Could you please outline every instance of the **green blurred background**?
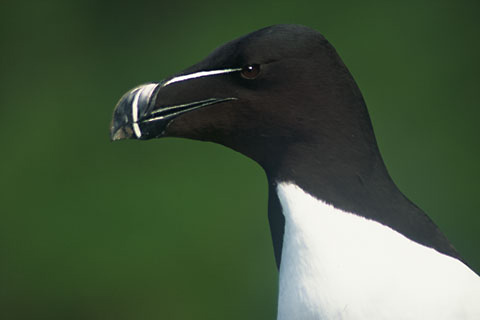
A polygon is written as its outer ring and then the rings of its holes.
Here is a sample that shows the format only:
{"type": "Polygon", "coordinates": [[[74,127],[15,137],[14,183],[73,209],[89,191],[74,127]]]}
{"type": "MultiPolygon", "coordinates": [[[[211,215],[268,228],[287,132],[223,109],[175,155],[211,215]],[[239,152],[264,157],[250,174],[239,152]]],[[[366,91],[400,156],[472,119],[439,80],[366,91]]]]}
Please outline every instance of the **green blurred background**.
{"type": "Polygon", "coordinates": [[[189,0],[120,2],[90,1],[3,1],[0,6],[0,144],[0,319],[275,319],[277,278],[267,219],[267,187],[264,174],[254,162],[219,145],[176,139],[109,143],[109,126],[112,110],[123,93],[138,84],[161,79],[195,63],[221,43],[264,26],[279,23],[301,23],[319,30],[332,42],[355,77],[365,97],[386,164],[399,187],[434,219],[477,273],[480,269],[480,218],[479,120],[480,26],[478,1],[293,1],[262,1],[222,2],[189,0]]]}

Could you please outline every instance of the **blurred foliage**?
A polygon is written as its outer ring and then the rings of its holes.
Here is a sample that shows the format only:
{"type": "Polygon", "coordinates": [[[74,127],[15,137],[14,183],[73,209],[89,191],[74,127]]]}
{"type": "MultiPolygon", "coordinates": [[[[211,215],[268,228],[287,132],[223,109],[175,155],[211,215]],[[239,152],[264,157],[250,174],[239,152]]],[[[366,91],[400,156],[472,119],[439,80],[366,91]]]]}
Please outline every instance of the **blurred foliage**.
{"type": "Polygon", "coordinates": [[[301,23],[319,30],[333,43],[358,82],[367,101],[381,150],[392,176],[406,195],[424,209],[439,225],[475,270],[480,271],[480,211],[480,169],[478,79],[480,72],[479,2],[471,1],[265,1],[224,2],[183,0],[171,1],[3,1],[0,5],[0,140],[2,151],[0,162],[0,319],[274,319],[276,311],[276,273],[266,213],[267,186],[263,172],[253,161],[218,145],[175,139],[110,143],[107,135],[113,106],[125,91],[138,84],[162,79],[196,62],[221,43],[264,26],[279,23],[301,23]]]}

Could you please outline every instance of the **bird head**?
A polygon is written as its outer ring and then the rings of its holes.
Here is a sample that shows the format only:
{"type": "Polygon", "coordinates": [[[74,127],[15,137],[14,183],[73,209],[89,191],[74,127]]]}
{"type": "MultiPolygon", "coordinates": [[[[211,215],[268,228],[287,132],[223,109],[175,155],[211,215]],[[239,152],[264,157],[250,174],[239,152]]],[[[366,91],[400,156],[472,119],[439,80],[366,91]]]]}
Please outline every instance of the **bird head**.
{"type": "Polygon", "coordinates": [[[270,158],[275,154],[276,160],[295,146],[311,146],[328,148],[334,145],[342,145],[342,140],[358,139],[365,121],[369,129],[370,124],[361,94],[352,77],[332,46],[320,33],[307,27],[296,25],[275,25],[251,33],[222,45],[200,62],[160,82],[141,85],[126,93],[119,101],[114,112],[111,128],[111,139],[147,139],[165,137],[182,137],[219,143],[242,153],[259,162],[264,168],[269,166],[270,158]]]}

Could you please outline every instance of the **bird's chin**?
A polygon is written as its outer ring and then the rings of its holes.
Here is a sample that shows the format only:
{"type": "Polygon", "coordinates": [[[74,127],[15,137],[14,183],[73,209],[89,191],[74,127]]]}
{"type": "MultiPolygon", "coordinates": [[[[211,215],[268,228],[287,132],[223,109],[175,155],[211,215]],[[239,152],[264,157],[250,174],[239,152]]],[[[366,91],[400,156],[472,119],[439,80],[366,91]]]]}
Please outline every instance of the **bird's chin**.
{"type": "Polygon", "coordinates": [[[164,136],[165,129],[169,125],[167,120],[164,124],[148,125],[139,125],[138,123],[130,124],[125,124],[124,126],[117,128],[111,127],[110,137],[112,141],[123,140],[127,139],[148,140],[164,136]],[[134,131],[138,130],[139,134],[134,131]],[[136,130],[135,126],[139,126],[136,130]]]}

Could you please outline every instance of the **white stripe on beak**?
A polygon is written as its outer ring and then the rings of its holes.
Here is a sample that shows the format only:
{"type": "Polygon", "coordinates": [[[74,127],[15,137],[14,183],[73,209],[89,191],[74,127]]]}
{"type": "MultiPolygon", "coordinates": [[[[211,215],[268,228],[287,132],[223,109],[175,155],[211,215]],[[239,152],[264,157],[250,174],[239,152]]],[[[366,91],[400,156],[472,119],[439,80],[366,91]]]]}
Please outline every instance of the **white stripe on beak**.
{"type": "Polygon", "coordinates": [[[232,69],[222,69],[218,70],[202,71],[190,74],[178,76],[171,79],[166,82],[161,87],[165,87],[173,83],[185,81],[202,77],[204,77],[222,74],[235,72],[243,70],[240,68],[234,68],[232,69]]]}
{"type": "Polygon", "coordinates": [[[158,83],[150,83],[140,86],[133,90],[135,94],[132,104],[132,119],[133,121],[132,126],[136,136],[139,138],[142,136],[142,132],[138,123],[139,117],[139,104],[149,104],[153,93],[158,85],[158,83]]]}
{"type": "Polygon", "coordinates": [[[136,136],[139,138],[141,137],[141,131],[139,126],[137,122],[138,120],[138,103],[139,97],[142,91],[142,89],[139,89],[135,95],[134,100],[132,104],[132,115],[133,123],[132,125],[136,136]]]}

